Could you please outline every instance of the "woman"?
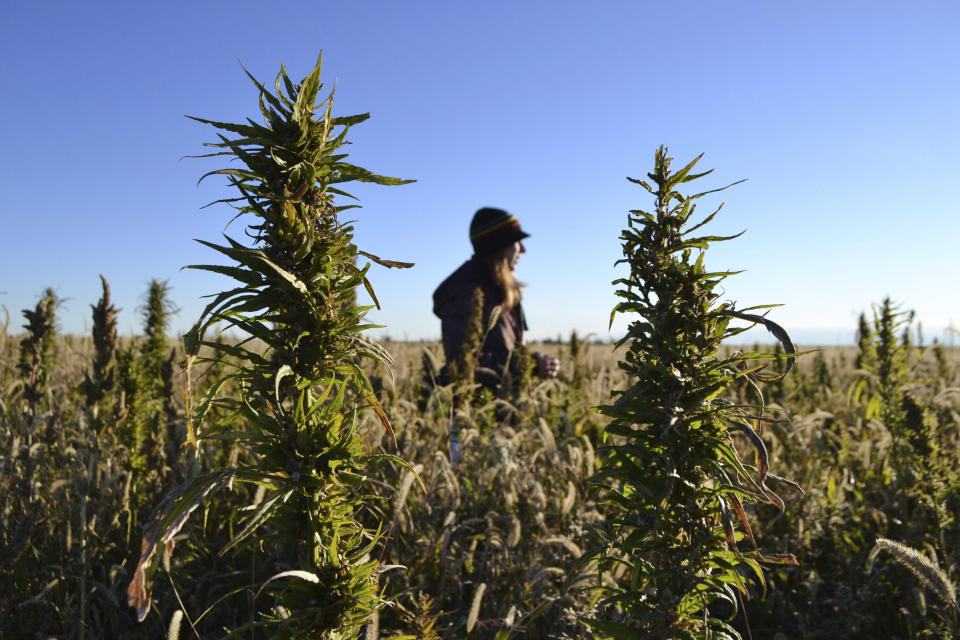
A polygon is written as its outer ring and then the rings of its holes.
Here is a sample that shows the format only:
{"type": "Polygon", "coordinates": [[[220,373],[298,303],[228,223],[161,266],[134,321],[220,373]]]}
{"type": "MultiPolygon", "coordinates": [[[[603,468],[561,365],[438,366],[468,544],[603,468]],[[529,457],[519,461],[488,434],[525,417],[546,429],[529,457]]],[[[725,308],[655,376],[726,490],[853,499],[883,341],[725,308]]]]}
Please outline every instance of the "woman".
{"type": "MultiPolygon", "coordinates": [[[[501,378],[511,364],[512,354],[517,347],[525,344],[526,323],[521,304],[522,288],[513,275],[521,254],[526,252],[522,240],[530,236],[521,229],[515,217],[502,209],[482,208],[475,213],[470,226],[470,238],[475,254],[439,285],[433,295],[433,311],[441,320],[442,338],[447,365],[459,357],[471,319],[474,289],[480,288],[484,295],[482,327],[488,327],[493,309],[499,306],[499,314],[494,325],[487,334],[477,358],[477,366],[493,370],[501,378]]],[[[544,378],[555,377],[559,370],[559,360],[553,356],[535,353],[538,375],[544,378]]],[[[478,377],[480,381],[493,387],[493,382],[478,377]]]]}

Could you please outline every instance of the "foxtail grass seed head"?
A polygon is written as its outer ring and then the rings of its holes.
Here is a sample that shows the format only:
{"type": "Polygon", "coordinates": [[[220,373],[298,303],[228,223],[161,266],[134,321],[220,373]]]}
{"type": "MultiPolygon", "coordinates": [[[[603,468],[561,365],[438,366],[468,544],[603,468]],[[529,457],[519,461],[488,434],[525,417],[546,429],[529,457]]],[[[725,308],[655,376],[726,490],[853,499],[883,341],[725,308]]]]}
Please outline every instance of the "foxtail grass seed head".
{"type": "Polygon", "coordinates": [[[466,630],[468,633],[472,632],[477,622],[484,594],[487,587],[486,583],[480,583],[475,589],[466,623],[466,630]]]}
{"type": "Polygon", "coordinates": [[[183,610],[178,609],[172,614],[167,635],[167,640],[179,640],[182,620],[183,618],[183,610]]]}
{"type": "Polygon", "coordinates": [[[934,562],[917,550],[899,542],[885,538],[879,536],[869,556],[868,561],[871,568],[880,552],[887,552],[897,561],[915,575],[923,586],[933,591],[945,602],[955,610],[960,611],[954,586],[944,571],[934,562]]]}

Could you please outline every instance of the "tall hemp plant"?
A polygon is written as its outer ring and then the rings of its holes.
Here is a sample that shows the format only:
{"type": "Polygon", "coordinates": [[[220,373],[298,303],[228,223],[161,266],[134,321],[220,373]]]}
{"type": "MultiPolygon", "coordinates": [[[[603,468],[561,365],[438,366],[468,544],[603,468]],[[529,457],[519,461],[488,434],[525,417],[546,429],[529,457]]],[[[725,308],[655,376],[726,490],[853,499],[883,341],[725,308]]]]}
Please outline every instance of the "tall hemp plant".
{"type": "Polygon", "coordinates": [[[163,474],[162,469],[164,441],[167,434],[163,409],[168,400],[165,394],[163,370],[167,352],[167,331],[172,315],[178,311],[170,299],[168,282],[152,279],[148,284],[145,305],[140,309],[145,339],[136,354],[131,344],[127,357],[123,378],[124,386],[128,389],[125,400],[130,409],[126,414],[124,439],[129,450],[128,467],[133,475],[132,490],[135,505],[139,507],[147,500],[152,503],[156,495],[154,490],[163,474]]]}
{"type": "Polygon", "coordinates": [[[96,305],[91,305],[93,321],[92,335],[94,348],[94,354],[91,372],[87,372],[81,388],[85,397],[85,403],[95,417],[97,432],[102,425],[99,420],[100,406],[108,397],[109,392],[113,390],[116,379],[117,315],[119,311],[111,302],[109,285],[104,276],[100,275],[103,294],[96,305]]]}
{"type": "Polygon", "coordinates": [[[277,572],[259,586],[255,597],[270,596],[254,625],[273,626],[274,637],[353,638],[381,604],[376,577],[383,568],[369,555],[379,536],[357,521],[363,503],[357,492],[366,463],[374,457],[365,450],[358,431],[361,413],[370,410],[392,436],[391,426],[358,363],[363,356],[390,363],[390,354],[364,335],[363,315],[372,307],[355,305],[354,289],[362,284],[377,302],[366,275],[370,265],[354,264],[358,254],[387,267],[409,267],[413,264],[383,260],[356,248],[350,225],[339,220],[340,213],[356,205],[336,205],[335,196],[352,197],[335,185],[353,180],[394,186],[408,182],[375,174],[343,161],[348,128],[367,119],[369,114],[333,117],[333,92],[319,103],[321,64],[320,60],[301,84],[293,84],[282,67],[272,92],[247,73],[258,89],[264,123],[231,124],[195,118],[222,131],[211,155],[238,159],[243,167],[222,169],[203,175],[224,175],[240,195],[221,201],[254,218],[246,232],[255,239],[249,247],[227,236],[225,245],[199,241],[233,261],[232,265],[193,265],[235,279],[236,286],[215,296],[184,340],[189,360],[204,346],[213,353],[205,359],[224,362],[223,374],[198,403],[187,426],[187,446],[197,457],[201,443],[222,440],[250,447],[253,461],[230,468],[200,472],[195,458],[190,479],[167,496],[153,521],[144,527],[141,559],[127,593],[141,620],[150,608],[150,582],[158,562],[158,545],[169,545],[188,517],[212,490],[238,482],[259,485],[262,498],[247,507],[249,515],[220,552],[224,553],[255,534],[274,549],[287,548],[296,568],[277,572]],[[247,336],[239,344],[208,339],[205,334],[218,322],[247,336]],[[232,411],[225,424],[209,425],[203,420],[213,403],[232,411]],[[241,391],[238,398],[217,398],[219,389],[232,380],[241,391]]]}
{"type": "Polygon", "coordinates": [[[752,574],[763,585],[763,563],[796,561],[790,556],[764,555],[758,551],[743,503],[750,501],[769,503],[782,510],[785,502],[767,486],[767,481],[781,479],[769,473],[766,447],[757,432],[764,421],[761,393],[755,405],[737,405],[724,398],[733,383],[743,377],[753,382],[778,380],[793,366],[796,350],[785,331],[766,317],[749,312],[775,305],[737,310],[734,303],[721,301],[720,283],[735,272],[707,272],[703,256],[711,243],[737,237],[691,236],[714,218],[719,208],[699,223],[692,223],[697,198],[728,187],[685,196],[677,188],[711,172],[692,174],[699,157],[674,173],[665,147],[658,148],[650,182],[629,178],[656,197],[654,212],[631,210],[621,241],[629,276],[613,282],[622,286],[614,312],[635,314],[621,342],[629,347],[620,364],[634,382],[613,404],[600,409],[613,419],[606,429],[609,455],[599,475],[617,514],[598,528],[603,543],[594,549],[600,569],[627,576],[616,586],[606,586],[597,619],[585,620],[601,638],[740,638],[737,630],[722,617],[732,618],[738,609],[738,591],[747,595],[746,574],[752,574]],[[746,329],[729,326],[736,319],[765,326],[783,346],[787,367],[778,375],[764,375],[750,360],[776,358],[775,354],[737,352],[725,357],[719,354],[720,343],[746,329]],[[754,460],[743,459],[732,435],[744,436],[754,460]],[[741,549],[738,544],[745,537],[751,548],[741,549]]]}
{"type": "Polygon", "coordinates": [[[47,288],[33,310],[24,309],[22,313],[27,322],[23,327],[26,331],[20,345],[20,357],[18,365],[23,378],[23,397],[30,409],[31,417],[36,413],[37,405],[45,394],[48,371],[54,356],[54,338],[56,330],[55,315],[60,302],[52,288],[47,288]]]}

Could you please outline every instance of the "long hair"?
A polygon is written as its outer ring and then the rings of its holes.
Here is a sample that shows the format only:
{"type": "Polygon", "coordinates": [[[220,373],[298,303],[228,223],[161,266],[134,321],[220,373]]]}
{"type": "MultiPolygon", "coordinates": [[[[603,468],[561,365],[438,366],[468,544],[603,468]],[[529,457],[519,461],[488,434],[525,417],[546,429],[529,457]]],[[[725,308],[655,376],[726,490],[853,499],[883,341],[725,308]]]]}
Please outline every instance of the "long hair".
{"type": "Polygon", "coordinates": [[[507,259],[507,247],[499,252],[478,256],[479,260],[485,271],[495,285],[500,295],[500,302],[504,312],[511,311],[522,299],[522,283],[517,281],[507,259]]]}

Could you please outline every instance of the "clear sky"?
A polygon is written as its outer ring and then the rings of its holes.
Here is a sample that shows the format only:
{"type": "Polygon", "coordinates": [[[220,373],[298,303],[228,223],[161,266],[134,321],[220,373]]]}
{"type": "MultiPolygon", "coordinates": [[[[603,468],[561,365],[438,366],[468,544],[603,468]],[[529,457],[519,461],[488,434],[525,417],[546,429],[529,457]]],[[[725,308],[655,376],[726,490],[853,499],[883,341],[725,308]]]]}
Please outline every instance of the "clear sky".
{"type": "Polygon", "coordinates": [[[384,309],[371,315],[392,338],[438,338],[440,322],[431,314],[431,292],[471,252],[466,229],[479,206],[500,206],[514,213],[531,236],[516,274],[527,284],[524,303],[533,338],[564,336],[573,328],[605,339],[626,212],[652,204],[644,190],[624,180],[650,171],[655,147],[666,143],[679,164],[703,152],[702,167],[716,169],[702,189],[749,178],[723,195],[725,207],[710,228],[716,235],[748,230],[740,239],[711,248],[706,261],[712,269],[746,269],[726,282],[726,296],[741,305],[784,303],[771,316],[799,337],[819,335],[822,341],[852,340],[857,315],[887,295],[916,311],[928,337],[960,317],[958,286],[960,103],[960,4],[953,1],[746,2],[399,2],[360,0],[353,2],[99,2],[4,0],[0,14],[1,218],[5,232],[0,257],[0,301],[10,313],[13,333],[48,285],[66,300],[59,323],[63,332],[86,333],[102,273],[111,283],[124,334],[140,331],[137,311],[150,278],[168,279],[180,311],[172,330],[189,328],[203,308],[200,296],[221,290],[227,282],[181,266],[214,261],[218,256],[191,239],[218,240],[233,210],[201,205],[230,193],[218,178],[195,184],[217,162],[184,158],[214,139],[214,129],[184,118],[185,114],[233,122],[258,116],[256,91],[237,62],[270,83],[282,64],[299,80],[323,49],[326,86],[336,83],[336,113],[372,112],[372,119],[352,129],[352,161],[377,172],[418,180],[409,186],[355,188],[365,208],[353,211],[359,247],[380,256],[417,263],[411,271],[372,270],[371,279],[384,309]]]}

